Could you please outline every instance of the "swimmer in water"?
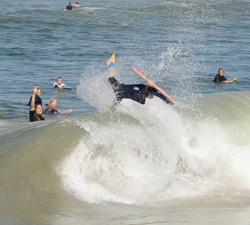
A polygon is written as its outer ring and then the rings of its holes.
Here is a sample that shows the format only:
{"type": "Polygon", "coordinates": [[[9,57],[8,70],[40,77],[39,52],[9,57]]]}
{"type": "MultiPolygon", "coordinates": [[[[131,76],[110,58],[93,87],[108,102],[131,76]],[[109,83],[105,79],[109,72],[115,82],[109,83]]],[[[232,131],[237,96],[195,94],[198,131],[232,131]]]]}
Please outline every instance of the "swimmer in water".
{"type": "Polygon", "coordinates": [[[57,99],[55,98],[51,98],[47,107],[43,112],[45,114],[50,115],[55,113],[64,114],[69,113],[73,111],[72,109],[67,109],[69,110],[62,111],[56,108],[57,104],[57,99]]]}
{"type": "Polygon", "coordinates": [[[62,82],[62,77],[58,77],[57,80],[58,81],[54,83],[53,88],[57,88],[61,89],[67,86],[63,83],[62,82]]]}
{"type": "Polygon", "coordinates": [[[35,100],[37,93],[39,89],[40,88],[34,87],[32,97],[31,96],[30,111],[29,116],[30,122],[33,122],[42,120],[46,120],[47,119],[42,116],[42,105],[38,103],[39,104],[35,104],[35,100]]]}
{"type": "Polygon", "coordinates": [[[79,6],[78,2],[74,3],[76,4],[72,4],[72,6],[78,8],[79,6]]]}
{"type": "MultiPolygon", "coordinates": [[[[37,87],[37,92],[35,96],[35,104],[41,104],[42,106],[42,101],[41,97],[42,91],[41,89],[37,87]]],[[[31,102],[32,96],[31,96],[28,104],[26,105],[30,106],[31,104],[31,102]]]]}
{"type": "Polygon", "coordinates": [[[68,10],[72,10],[73,8],[72,3],[70,1],[69,3],[64,10],[64,11],[68,10]]]}

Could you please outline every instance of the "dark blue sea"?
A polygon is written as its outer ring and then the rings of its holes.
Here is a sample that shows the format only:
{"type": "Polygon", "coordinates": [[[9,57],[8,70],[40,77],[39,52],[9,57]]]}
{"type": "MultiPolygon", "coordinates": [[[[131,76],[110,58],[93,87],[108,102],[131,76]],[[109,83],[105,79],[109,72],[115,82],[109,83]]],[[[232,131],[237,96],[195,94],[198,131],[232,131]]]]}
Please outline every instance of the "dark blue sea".
{"type": "Polygon", "coordinates": [[[68,1],[3,0],[0,17],[0,224],[96,224],[166,224],[175,225],[179,224],[206,225],[211,224],[240,225],[249,224],[250,218],[250,82],[250,1],[244,0],[239,1],[227,0],[216,1],[192,0],[181,1],[147,0],[104,1],[96,0],[79,2],[80,7],[69,11],[64,11],[68,1]],[[115,67],[118,80],[126,84],[147,83],[132,70],[133,66],[167,92],[176,104],[171,106],[156,98],[147,100],[144,106],[130,100],[123,100],[113,113],[109,110],[115,96],[107,81],[109,72],[106,63],[114,52],[116,57],[115,67]],[[57,98],[59,110],[74,109],[71,114],[49,116],[45,122],[30,123],[28,102],[34,85],[42,89],[42,100],[45,105],[53,97],[57,98]],[[212,82],[219,68],[225,69],[225,78],[238,77],[235,82],[224,84],[216,84],[212,82]],[[59,75],[70,90],[57,91],[51,88],[59,75]]]}

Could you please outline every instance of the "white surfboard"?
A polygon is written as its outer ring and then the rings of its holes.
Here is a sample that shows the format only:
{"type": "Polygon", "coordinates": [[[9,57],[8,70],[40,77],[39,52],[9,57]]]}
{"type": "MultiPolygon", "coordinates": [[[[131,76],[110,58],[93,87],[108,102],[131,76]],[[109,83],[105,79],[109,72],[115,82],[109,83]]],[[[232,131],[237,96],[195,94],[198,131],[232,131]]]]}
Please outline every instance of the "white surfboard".
{"type": "Polygon", "coordinates": [[[228,82],[232,82],[238,79],[235,77],[228,79],[228,82]]]}

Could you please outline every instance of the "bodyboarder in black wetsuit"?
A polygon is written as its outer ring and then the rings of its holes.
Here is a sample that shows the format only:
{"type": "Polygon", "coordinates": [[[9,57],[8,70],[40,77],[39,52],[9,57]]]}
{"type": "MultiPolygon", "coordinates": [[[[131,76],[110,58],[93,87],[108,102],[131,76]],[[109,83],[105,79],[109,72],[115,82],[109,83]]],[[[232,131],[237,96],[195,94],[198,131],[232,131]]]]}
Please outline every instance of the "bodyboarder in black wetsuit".
{"type": "Polygon", "coordinates": [[[123,98],[130,99],[135,101],[141,104],[145,104],[146,100],[146,98],[153,98],[153,96],[157,96],[158,97],[164,101],[169,104],[169,103],[172,104],[173,103],[169,100],[155,88],[148,85],[140,84],[136,84],[126,85],[117,81],[115,77],[109,77],[108,80],[112,87],[116,96],[116,100],[115,104],[117,104],[121,102],[123,98]]]}
{"type": "Polygon", "coordinates": [[[121,102],[123,98],[130,99],[135,101],[141,104],[145,104],[146,100],[146,98],[152,98],[155,96],[157,96],[168,104],[173,104],[173,102],[171,101],[161,93],[155,88],[149,85],[139,84],[134,84],[128,85],[121,83],[115,78],[115,74],[114,69],[113,67],[110,67],[110,74],[108,80],[111,85],[116,96],[116,101],[115,99],[114,105],[116,105],[121,102]]]}

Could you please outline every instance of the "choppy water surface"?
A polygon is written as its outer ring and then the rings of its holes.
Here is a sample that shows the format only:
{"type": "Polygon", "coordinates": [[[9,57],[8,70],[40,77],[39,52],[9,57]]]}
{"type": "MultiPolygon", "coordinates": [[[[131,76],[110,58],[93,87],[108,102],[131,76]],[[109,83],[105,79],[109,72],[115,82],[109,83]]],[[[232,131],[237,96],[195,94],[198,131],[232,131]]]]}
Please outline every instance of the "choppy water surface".
{"type": "Polygon", "coordinates": [[[246,1],[159,1],[89,1],[79,2],[80,8],[64,12],[67,2],[55,1],[8,1],[3,2],[6,6],[0,13],[0,31],[1,35],[0,56],[0,224],[195,224],[248,224],[250,200],[249,150],[250,122],[249,61],[250,45],[250,3],[246,1]],[[116,53],[116,69],[118,79],[125,83],[145,83],[130,69],[134,67],[161,86],[174,100],[176,105],[170,106],[155,98],[142,105],[126,100],[111,114],[109,109],[114,96],[106,80],[108,73],[106,62],[112,53],[116,53]],[[47,103],[52,96],[58,98],[58,108],[62,110],[70,108],[74,110],[71,114],[49,117],[46,122],[29,123],[27,104],[34,85],[41,87],[43,103],[47,103]],[[219,67],[224,67],[226,77],[238,77],[238,81],[227,84],[216,85],[212,81],[219,67]],[[51,87],[58,76],[62,76],[65,84],[74,90],[58,92],[51,87]]]}

